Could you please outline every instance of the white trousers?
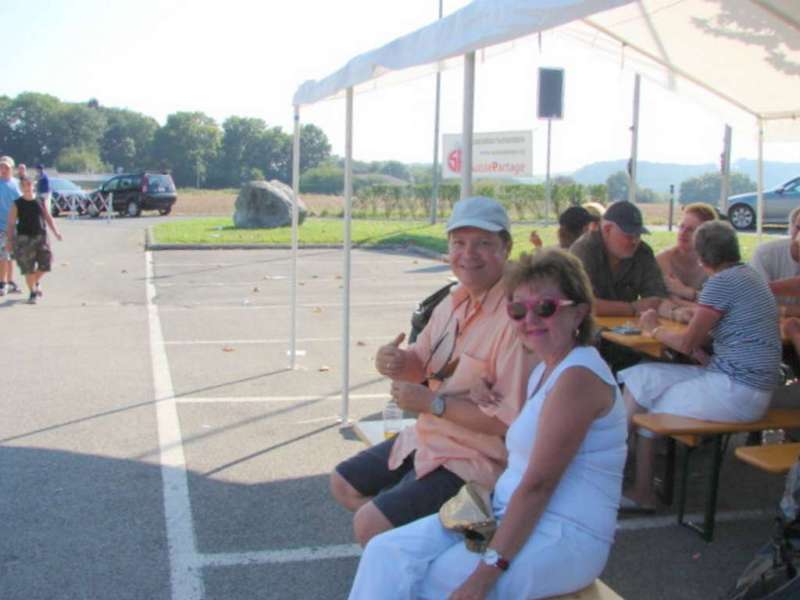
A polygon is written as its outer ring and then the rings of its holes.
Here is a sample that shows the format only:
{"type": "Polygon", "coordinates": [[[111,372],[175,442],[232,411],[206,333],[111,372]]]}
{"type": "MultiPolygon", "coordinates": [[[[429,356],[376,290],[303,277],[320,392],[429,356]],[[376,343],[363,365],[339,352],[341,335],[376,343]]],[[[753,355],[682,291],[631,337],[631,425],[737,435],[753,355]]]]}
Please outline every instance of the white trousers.
{"type": "Polygon", "coordinates": [[[769,406],[771,392],[759,390],[739,383],[723,373],[699,366],[655,363],[640,364],[620,371],[617,376],[618,380],[624,383],[638,404],[652,413],[669,413],[698,419],[731,422],[753,421],[761,418],[769,406]]]}
{"type": "MultiPolygon", "coordinates": [[[[376,536],[368,544],[361,558],[350,594],[350,600],[377,600],[445,599],[466,580],[478,564],[481,555],[467,551],[461,535],[448,531],[441,526],[438,515],[434,514],[376,536]]],[[[599,576],[607,561],[610,543],[601,540],[567,523],[546,517],[539,522],[533,534],[512,561],[509,569],[499,579],[488,598],[516,600],[543,598],[573,592],[589,585],[599,576]]]]}

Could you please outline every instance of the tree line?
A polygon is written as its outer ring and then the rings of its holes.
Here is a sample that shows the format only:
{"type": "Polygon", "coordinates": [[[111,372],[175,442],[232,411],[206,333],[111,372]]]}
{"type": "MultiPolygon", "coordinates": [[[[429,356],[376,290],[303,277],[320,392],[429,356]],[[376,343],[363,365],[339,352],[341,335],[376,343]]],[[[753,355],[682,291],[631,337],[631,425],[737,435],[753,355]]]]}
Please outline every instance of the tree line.
{"type": "MultiPolygon", "coordinates": [[[[97,172],[118,170],[155,169],[170,170],[177,186],[237,187],[244,181],[259,179],[277,179],[290,184],[292,176],[292,135],[257,118],[231,116],[220,125],[212,118],[201,112],[179,112],[169,115],[163,126],[149,116],[130,110],[101,106],[95,99],[85,103],[69,103],[47,94],[27,92],[14,97],[0,96],[0,153],[10,155],[18,162],[33,164],[41,163],[63,172],[97,172]]],[[[312,123],[301,128],[301,173],[330,159],[331,146],[325,133],[312,123]]]]}

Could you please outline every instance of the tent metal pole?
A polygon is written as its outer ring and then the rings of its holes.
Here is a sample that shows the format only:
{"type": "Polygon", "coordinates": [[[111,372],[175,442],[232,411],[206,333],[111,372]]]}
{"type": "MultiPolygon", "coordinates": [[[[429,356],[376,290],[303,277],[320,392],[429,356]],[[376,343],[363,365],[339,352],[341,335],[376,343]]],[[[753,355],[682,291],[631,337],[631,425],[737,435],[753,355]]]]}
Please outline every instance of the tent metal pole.
{"type": "Polygon", "coordinates": [[[462,199],[472,195],[473,134],[474,130],[474,100],[475,78],[475,51],[464,54],[464,89],[462,139],[461,192],[460,196],[462,199]]]}
{"type": "Polygon", "coordinates": [[[763,122],[760,118],[758,121],[758,153],[757,176],[757,226],[758,242],[761,243],[763,222],[763,213],[764,209],[763,202],[763,157],[764,131],[763,122]]]}
{"type": "Polygon", "coordinates": [[[547,142],[546,165],[545,198],[545,212],[544,219],[546,227],[550,225],[550,216],[552,208],[552,198],[551,167],[551,138],[552,118],[547,118],[547,142]]]}
{"type": "Polygon", "coordinates": [[[291,294],[291,331],[289,368],[293,370],[296,368],[296,362],[297,350],[296,346],[297,336],[297,257],[298,253],[299,193],[300,134],[300,117],[299,106],[295,105],[294,110],[294,128],[292,170],[292,185],[294,200],[292,210],[292,225],[291,294]]]}
{"type": "MultiPolygon", "coordinates": [[[[434,140],[433,153],[432,176],[432,188],[430,218],[430,224],[435,224],[437,219],[439,188],[439,140],[440,116],[441,73],[437,66],[436,79],[435,105],[434,122],[434,140]]],[[[441,20],[443,15],[443,0],[439,0],[438,18],[441,20]]]]}
{"type": "Polygon", "coordinates": [[[353,87],[348,87],[346,95],[346,123],[345,146],[344,190],[345,194],[344,225],[343,303],[342,346],[342,398],[340,424],[349,425],[349,388],[350,344],[350,299],[351,277],[351,215],[353,187],[352,182],[353,113],[353,87]]]}
{"type": "Polygon", "coordinates": [[[637,165],[638,155],[639,108],[640,100],[640,75],[636,73],[634,87],[633,116],[633,123],[631,128],[632,136],[631,156],[629,164],[629,177],[628,202],[635,202],[636,196],[637,165]]]}
{"type": "Polygon", "coordinates": [[[720,198],[719,205],[721,214],[726,215],[728,209],[727,200],[730,193],[730,162],[732,138],[732,128],[727,124],[725,128],[723,144],[723,151],[721,157],[721,175],[720,198]]]}

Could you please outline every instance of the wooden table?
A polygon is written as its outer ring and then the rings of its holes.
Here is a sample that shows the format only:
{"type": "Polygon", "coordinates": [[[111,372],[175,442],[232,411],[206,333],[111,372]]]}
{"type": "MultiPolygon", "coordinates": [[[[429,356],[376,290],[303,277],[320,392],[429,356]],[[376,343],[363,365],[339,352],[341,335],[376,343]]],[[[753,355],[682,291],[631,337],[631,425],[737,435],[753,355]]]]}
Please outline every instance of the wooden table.
{"type": "MultiPolygon", "coordinates": [[[[655,358],[661,358],[666,347],[663,343],[656,340],[650,336],[642,334],[630,335],[623,335],[609,330],[612,328],[628,324],[638,327],[638,318],[621,316],[594,316],[597,327],[601,329],[601,334],[603,338],[616,344],[628,347],[655,358]]],[[[659,326],[667,329],[679,331],[686,328],[686,324],[662,318],[659,318],[659,326]]]]}
{"type": "MultiPolygon", "coordinates": [[[[642,334],[632,335],[623,335],[609,330],[612,328],[624,325],[632,325],[639,328],[638,318],[631,316],[594,316],[596,326],[601,329],[601,336],[605,339],[619,345],[625,346],[655,358],[662,358],[666,345],[647,335],[642,334]]],[[[659,317],[659,326],[665,329],[676,331],[681,331],[687,329],[687,324],[659,317]]],[[[786,337],[782,337],[783,344],[788,344],[790,340],[786,337]]],[[[786,319],[781,319],[781,326],[785,323],[786,319]]]]}
{"type": "Polygon", "coordinates": [[[800,443],[787,443],[785,444],[775,444],[763,446],[744,446],[735,448],[735,455],[742,461],[762,470],[776,474],[785,474],[797,461],[800,456],[800,443]]]}

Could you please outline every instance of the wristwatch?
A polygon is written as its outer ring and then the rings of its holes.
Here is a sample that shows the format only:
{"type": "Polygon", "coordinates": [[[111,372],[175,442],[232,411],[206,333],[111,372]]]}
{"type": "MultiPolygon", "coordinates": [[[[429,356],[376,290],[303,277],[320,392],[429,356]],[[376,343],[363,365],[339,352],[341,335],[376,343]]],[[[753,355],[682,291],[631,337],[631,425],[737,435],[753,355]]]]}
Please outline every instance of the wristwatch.
{"type": "Polygon", "coordinates": [[[432,414],[440,418],[444,413],[446,408],[446,404],[445,399],[441,394],[437,394],[431,403],[430,408],[432,414]]]}
{"type": "Polygon", "coordinates": [[[501,556],[497,551],[489,547],[482,555],[482,560],[486,565],[495,567],[503,571],[507,571],[510,565],[509,561],[501,556]]]}

